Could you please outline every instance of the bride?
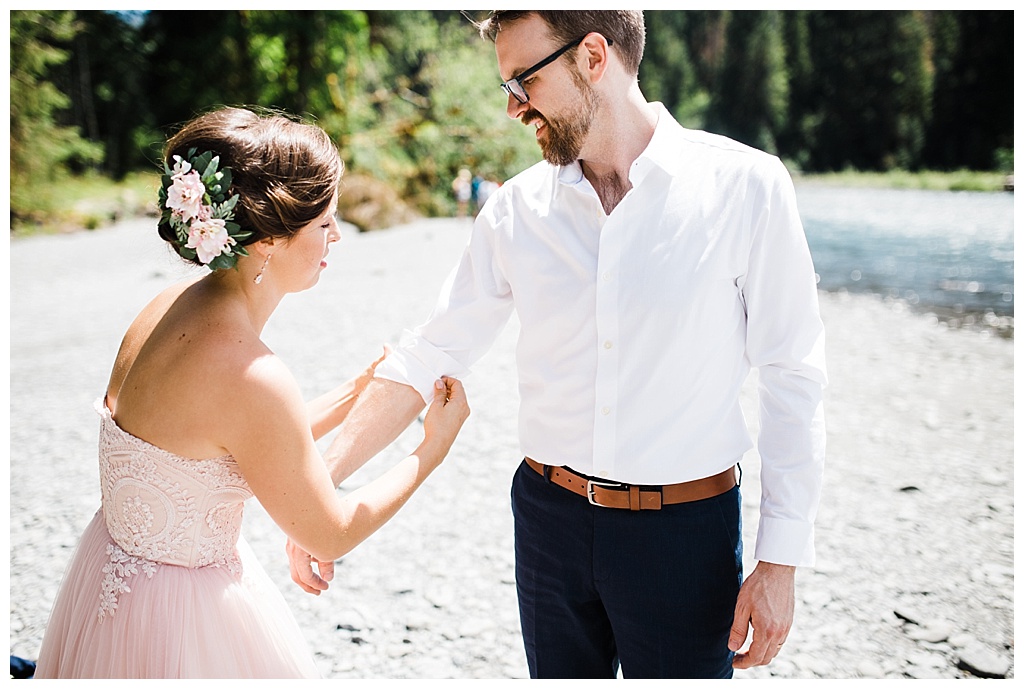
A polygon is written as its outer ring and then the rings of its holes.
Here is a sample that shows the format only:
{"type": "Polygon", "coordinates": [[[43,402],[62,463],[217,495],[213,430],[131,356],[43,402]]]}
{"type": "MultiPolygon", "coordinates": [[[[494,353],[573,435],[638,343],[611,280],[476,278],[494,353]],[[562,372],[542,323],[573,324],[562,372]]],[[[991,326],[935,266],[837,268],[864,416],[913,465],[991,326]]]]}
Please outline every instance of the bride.
{"type": "Polygon", "coordinates": [[[260,339],[261,331],[285,294],[312,288],[326,264],[330,245],[339,239],[335,215],[343,165],[333,144],[321,129],[278,115],[263,115],[241,108],[221,108],[190,121],[166,145],[159,234],[185,259],[210,268],[212,272],[165,290],[143,309],[125,334],[104,397],[95,404],[100,418],[99,469],[102,505],[83,534],[62,581],[42,643],[35,678],[250,678],[319,677],[312,656],[290,611],[240,535],[243,501],[254,495],[288,537],[319,560],[331,561],[344,555],[393,516],[447,454],[470,409],[459,381],[438,380],[435,399],[424,420],[424,440],[411,455],[368,485],[340,498],[314,442],[340,424],[374,369],[306,405],[290,372],[260,339]]]}

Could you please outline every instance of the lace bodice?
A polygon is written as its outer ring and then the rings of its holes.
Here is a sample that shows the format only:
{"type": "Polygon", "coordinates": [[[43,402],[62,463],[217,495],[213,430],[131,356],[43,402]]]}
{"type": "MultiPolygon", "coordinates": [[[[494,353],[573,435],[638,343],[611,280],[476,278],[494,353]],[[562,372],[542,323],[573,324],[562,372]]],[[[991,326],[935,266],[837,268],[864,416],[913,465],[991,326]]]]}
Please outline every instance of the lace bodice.
{"type": "Polygon", "coordinates": [[[244,501],[253,495],[231,456],[199,460],[184,458],[159,448],[124,431],[115,422],[102,399],[97,401],[96,408],[102,419],[99,442],[99,470],[104,520],[114,544],[107,549],[110,559],[104,570],[107,574],[101,599],[100,616],[114,613],[118,593],[130,591],[127,580],[141,572],[151,577],[159,563],[188,567],[225,566],[240,575],[240,567],[236,547],[241,529],[244,501]]]}

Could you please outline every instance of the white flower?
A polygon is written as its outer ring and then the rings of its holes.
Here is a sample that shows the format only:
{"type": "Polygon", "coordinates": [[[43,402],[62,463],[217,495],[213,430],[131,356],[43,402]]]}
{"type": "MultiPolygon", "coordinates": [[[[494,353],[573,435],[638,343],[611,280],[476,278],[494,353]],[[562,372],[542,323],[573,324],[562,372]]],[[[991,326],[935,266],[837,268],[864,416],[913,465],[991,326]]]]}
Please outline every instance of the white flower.
{"type": "Polygon", "coordinates": [[[192,168],[191,163],[183,159],[179,156],[176,155],[172,157],[176,161],[172,172],[172,176],[178,176],[189,172],[192,168]]]}
{"type": "Polygon", "coordinates": [[[225,220],[217,218],[213,218],[205,220],[194,220],[189,229],[189,237],[186,246],[196,250],[199,259],[204,265],[208,264],[221,254],[229,254],[232,246],[237,242],[227,232],[225,220]]]}

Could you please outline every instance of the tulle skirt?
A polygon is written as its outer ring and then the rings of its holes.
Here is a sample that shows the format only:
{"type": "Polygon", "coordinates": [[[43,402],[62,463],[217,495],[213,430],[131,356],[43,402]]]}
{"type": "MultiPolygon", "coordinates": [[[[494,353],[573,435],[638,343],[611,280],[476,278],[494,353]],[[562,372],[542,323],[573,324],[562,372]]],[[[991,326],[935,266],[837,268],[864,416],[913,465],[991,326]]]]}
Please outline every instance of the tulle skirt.
{"type": "Polygon", "coordinates": [[[99,614],[104,565],[108,564],[107,545],[112,543],[101,512],[97,512],[81,539],[64,576],[43,638],[35,678],[272,678],[321,677],[302,634],[282,595],[256,560],[249,546],[240,538],[238,548],[243,573],[240,578],[223,567],[190,568],[160,564],[152,578],[140,573],[129,580],[130,591],[119,594],[115,612],[100,619],[99,614]]]}

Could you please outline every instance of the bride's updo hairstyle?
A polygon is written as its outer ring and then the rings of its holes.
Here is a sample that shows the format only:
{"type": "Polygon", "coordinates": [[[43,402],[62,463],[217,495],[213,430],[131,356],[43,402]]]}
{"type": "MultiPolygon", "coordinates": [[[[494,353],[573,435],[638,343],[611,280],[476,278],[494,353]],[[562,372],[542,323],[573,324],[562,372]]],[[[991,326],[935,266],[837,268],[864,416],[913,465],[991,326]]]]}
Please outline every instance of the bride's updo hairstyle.
{"type": "MultiPolygon", "coordinates": [[[[326,132],[316,126],[303,123],[277,112],[262,114],[246,108],[226,107],[199,116],[185,124],[167,143],[163,158],[169,168],[173,168],[176,156],[186,160],[191,152],[210,152],[220,158],[219,169],[230,168],[231,183],[227,196],[239,195],[234,211],[234,222],[251,235],[237,243],[245,246],[267,238],[288,239],[328,210],[341,181],[343,165],[336,147],[326,132]]],[[[176,248],[181,245],[173,228],[163,221],[159,226],[159,235],[176,248]]],[[[198,265],[204,265],[197,259],[192,259],[198,265]]]]}

